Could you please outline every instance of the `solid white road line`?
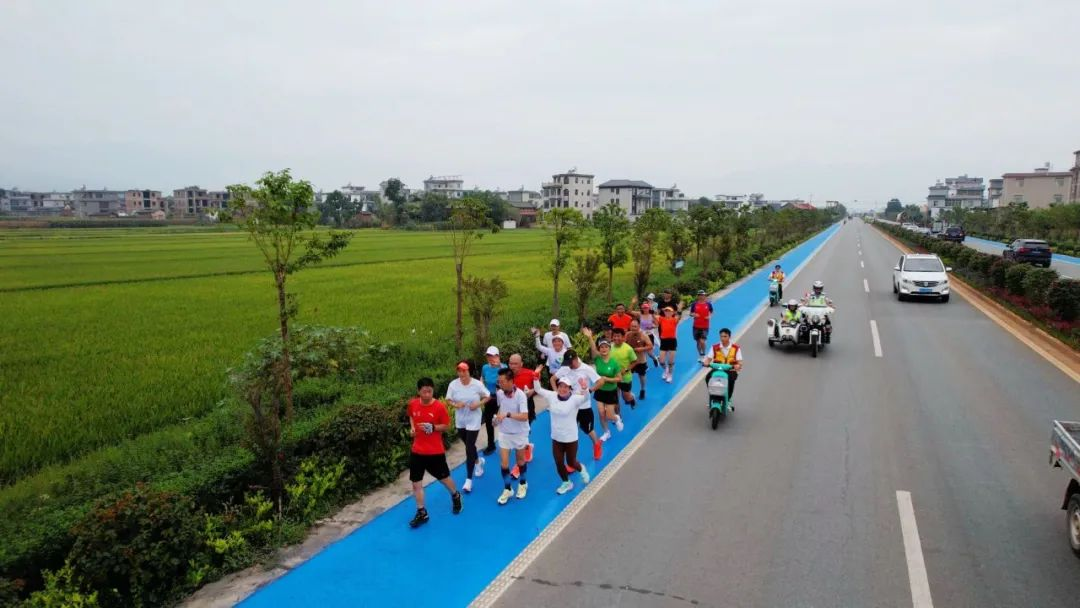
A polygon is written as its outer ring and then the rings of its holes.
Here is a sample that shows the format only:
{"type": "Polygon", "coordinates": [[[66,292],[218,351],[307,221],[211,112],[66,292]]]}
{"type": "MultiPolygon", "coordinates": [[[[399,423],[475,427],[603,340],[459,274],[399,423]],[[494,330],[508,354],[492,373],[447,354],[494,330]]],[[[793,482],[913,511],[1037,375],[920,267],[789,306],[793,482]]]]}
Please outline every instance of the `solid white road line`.
{"type": "Polygon", "coordinates": [[[867,279],[864,278],[863,281],[864,291],[867,293],[871,292],[870,291],[867,279]]]}
{"type": "Polygon", "coordinates": [[[870,324],[872,335],[875,357],[879,358],[883,357],[878,328],[875,320],[870,320],[870,324]]]}
{"type": "Polygon", "coordinates": [[[861,268],[865,268],[864,262],[861,259],[860,261],[860,266],[861,268]]]}
{"type": "Polygon", "coordinates": [[[896,493],[909,579],[913,608],[929,608],[933,607],[927,573],[910,492],[904,491],[897,491],[896,493]]]}
{"type": "MultiPolygon", "coordinates": [[[[608,466],[598,473],[592,480],[520,554],[498,575],[487,586],[468,606],[474,608],[485,608],[493,605],[510,586],[555,539],[643,445],[646,441],[701,383],[708,370],[702,369],[674,396],[608,466]]],[[[825,240],[813,251],[787,277],[789,281],[798,275],[834,237],[838,231],[825,240]]],[[[769,309],[767,302],[761,304],[744,327],[731,339],[736,340],[756,325],[758,318],[769,309]]]]}

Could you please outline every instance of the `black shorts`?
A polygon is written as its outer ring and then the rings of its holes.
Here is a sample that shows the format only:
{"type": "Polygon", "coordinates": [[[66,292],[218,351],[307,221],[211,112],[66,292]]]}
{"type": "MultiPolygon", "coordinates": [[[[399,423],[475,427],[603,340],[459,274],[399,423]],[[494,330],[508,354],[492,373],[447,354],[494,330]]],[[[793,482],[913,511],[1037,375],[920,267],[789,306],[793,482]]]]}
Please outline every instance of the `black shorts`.
{"type": "Polygon", "coordinates": [[[429,473],[437,480],[441,480],[449,477],[450,473],[445,454],[436,454],[428,455],[411,452],[409,461],[410,477],[410,481],[415,482],[422,481],[424,476],[425,472],[429,473]]]}
{"type": "Polygon", "coordinates": [[[634,373],[640,376],[645,376],[648,370],[648,366],[647,363],[639,363],[634,365],[632,369],[633,373],[634,373]]]}
{"type": "Polygon", "coordinates": [[[632,392],[632,382],[618,382],[618,390],[625,392],[632,392]]]}
{"type": "Polygon", "coordinates": [[[533,396],[527,396],[528,420],[531,425],[535,421],[536,417],[536,408],[533,396]]]}
{"type": "Polygon", "coordinates": [[[595,424],[595,415],[591,406],[587,409],[579,409],[577,413],[577,422],[580,429],[587,434],[592,432],[595,424]]]}
{"type": "Polygon", "coordinates": [[[617,390],[598,390],[594,392],[595,399],[600,403],[608,405],[616,405],[619,403],[618,392],[617,390]]]}
{"type": "Polygon", "coordinates": [[[693,328],[693,336],[695,340],[705,340],[708,338],[709,328],[693,328]]]}
{"type": "Polygon", "coordinates": [[[660,351],[675,351],[677,348],[677,338],[660,338],[660,351]]]}

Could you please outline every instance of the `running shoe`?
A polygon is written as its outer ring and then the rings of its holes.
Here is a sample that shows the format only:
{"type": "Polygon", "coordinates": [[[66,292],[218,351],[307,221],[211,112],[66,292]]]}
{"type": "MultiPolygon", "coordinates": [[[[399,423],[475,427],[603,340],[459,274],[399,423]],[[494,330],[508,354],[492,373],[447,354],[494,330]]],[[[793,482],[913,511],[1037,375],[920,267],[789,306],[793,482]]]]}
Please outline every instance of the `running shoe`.
{"type": "Polygon", "coordinates": [[[624,428],[624,425],[621,416],[616,418],[615,422],[615,426],[617,430],[621,432],[624,428]]]}
{"type": "Polygon", "coordinates": [[[611,436],[610,431],[605,431],[599,438],[600,442],[605,442],[610,439],[611,436]]]}
{"type": "Polygon", "coordinates": [[[636,400],[632,400],[628,404],[632,410],[636,408],[636,400]]]}
{"type": "Polygon", "coordinates": [[[452,513],[456,515],[461,513],[463,506],[461,493],[456,492],[452,497],[452,513]]]}
{"type": "Polygon", "coordinates": [[[516,463],[512,468],[510,472],[511,476],[515,479],[519,477],[520,473],[520,469],[518,465],[516,463]]]}
{"type": "Polygon", "coordinates": [[[568,480],[561,483],[561,485],[557,488],[556,493],[560,495],[563,495],[572,490],[574,486],[572,482],[568,480]]]}
{"type": "Polygon", "coordinates": [[[593,450],[594,460],[600,460],[602,457],[602,443],[603,442],[599,441],[593,444],[593,450]]]}
{"type": "Polygon", "coordinates": [[[581,465],[580,472],[581,479],[583,484],[588,484],[591,479],[590,475],[588,471],[584,465],[581,465]]]}
{"type": "Polygon", "coordinates": [[[481,452],[485,455],[490,455],[494,453],[496,449],[494,445],[489,445],[481,452]]]}
{"type": "Polygon", "coordinates": [[[409,526],[414,529],[419,527],[429,521],[429,516],[426,509],[418,509],[413,519],[409,522],[409,526]]]}
{"type": "Polygon", "coordinates": [[[487,461],[480,456],[474,466],[473,475],[475,477],[482,477],[484,472],[484,467],[487,461]]]}
{"type": "Polygon", "coordinates": [[[639,391],[638,399],[644,400],[646,398],[646,394],[644,390],[643,389],[639,391]]]}
{"type": "Polygon", "coordinates": [[[523,482],[519,484],[516,496],[518,499],[522,499],[526,498],[527,490],[527,483],[523,482]]]}
{"type": "Polygon", "coordinates": [[[513,494],[512,490],[506,487],[502,492],[496,502],[500,505],[506,505],[513,494]]]}
{"type": "Polygon", "coordinates": [[[525,458],[527,463],[532,461],[533,457],[533,452],[534,444],[529,443],[525,451],[526,451],[525,458]]]}
{"type": "Polygon", "coordinates": [[[466,479],[462,487],[462,492],[469,493],[471,493],[472,489],[472,479],[466,479]]]}

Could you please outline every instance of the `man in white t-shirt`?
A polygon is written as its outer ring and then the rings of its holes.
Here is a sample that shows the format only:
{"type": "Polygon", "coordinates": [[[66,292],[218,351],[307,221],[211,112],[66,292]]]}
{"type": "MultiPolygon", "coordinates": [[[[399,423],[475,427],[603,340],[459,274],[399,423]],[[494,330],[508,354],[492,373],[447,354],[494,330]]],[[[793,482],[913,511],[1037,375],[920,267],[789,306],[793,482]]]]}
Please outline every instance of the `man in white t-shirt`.
{"type": "Polygon", "coordinates": [[[467,478],[462,488],[462,492],[471,492],[474,473],[478,477],[483,475],[484,458],[478,457],[476,446],[482,419],[482,410],[485,401],[490,395],[482,381],[471,377],[469,363],[461,360],[456,369],[458,377],[449,384],[446,396],[446,404],[455,409],[455,422],[458,436],[464,443],[467,455],[466,464],[467,478]]]}
{"type": "MultiPolygon", "coordinates": [[[[590,392],[595,390],[603,383],[594,368],[582,362],[576,351],[570,349],[563,355],[563,364],[551,379],[552,388],[557,389],[557,380],[566,378],[572,387],[578,386],[581,379],[585,379],[590,392]]],[[[592,401],[591,397],[582,401],[577,414],[577,420],[579,428],[588,435],[593,444],[594,460],[600,460],[602,456],[602,443],[594,430],[595,422],[595,416],[592,406],[592,401]]]]}
{"type": "Polygon", "coordinates": [[[519,483],[516,495],[518,499],[525,499],[527,491],[527,468],[526,451],[529,445],[529,433],[530,429],[528,403],[525,392],[514,385],[514,371],[508,368],[499,371],[498,382],[498,390],[496,396],[499,409],[494,420],[499,429],[498,440],[502,478],[505,487],[498,499],[499,505],[505,505],[514,494],[511,490],[511,480],[509,459],[511,450],[515,451],[515,460],[519,470],[518,479],[519,483]]]}

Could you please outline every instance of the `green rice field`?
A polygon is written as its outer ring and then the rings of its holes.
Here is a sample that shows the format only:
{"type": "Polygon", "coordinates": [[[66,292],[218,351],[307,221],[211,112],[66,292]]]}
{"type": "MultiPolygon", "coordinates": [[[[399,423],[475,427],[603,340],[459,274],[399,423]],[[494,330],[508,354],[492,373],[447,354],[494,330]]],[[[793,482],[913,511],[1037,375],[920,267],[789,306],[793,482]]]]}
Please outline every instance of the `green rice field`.
{"type": "MultiPolygon", "coordinates": [[[[182,426],[209,412],[226,395],[225,372],[260,338],[275,332],[276,305],[271,280],[247,235],[230,230],[93,229],[0,231],[0,487],[43,468],[167,427],[182,426]]],[[[369,230],[357,232],[348,249],[325,265],[301,272],[291,279],[291,290],[299,296],[299,323],[360,326],[370,330],[378,340],[401,342],[410,350],[453,355],[453,266],[446,234],[369,230]]],[[[499,275],[510,284],[510,301],[500,325],[520,327],[545,323],[550,312],[551,282],[544,271],[549,249],[547,234],[535,229],[484,235],[466,263],[466,274],[499,275]]],[[[570,312],[570,285],[563,283],[563,315],[570,312]]],[[[629,267],[617,272],[616,282],[629,289],[629,267]]]]}

